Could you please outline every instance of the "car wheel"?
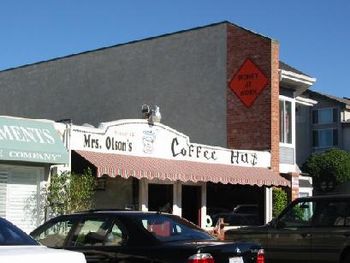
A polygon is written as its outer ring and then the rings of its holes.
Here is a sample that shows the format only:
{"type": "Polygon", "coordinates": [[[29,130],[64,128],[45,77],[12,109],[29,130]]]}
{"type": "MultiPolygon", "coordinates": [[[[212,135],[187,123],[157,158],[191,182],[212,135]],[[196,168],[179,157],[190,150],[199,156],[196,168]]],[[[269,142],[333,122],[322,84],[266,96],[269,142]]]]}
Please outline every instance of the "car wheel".
{"type": "Polygon", "coordinates": [[[349,263],[350,261],[350,252],[347,252],[347,253],[340,262],[341,263],[349,263]]]}

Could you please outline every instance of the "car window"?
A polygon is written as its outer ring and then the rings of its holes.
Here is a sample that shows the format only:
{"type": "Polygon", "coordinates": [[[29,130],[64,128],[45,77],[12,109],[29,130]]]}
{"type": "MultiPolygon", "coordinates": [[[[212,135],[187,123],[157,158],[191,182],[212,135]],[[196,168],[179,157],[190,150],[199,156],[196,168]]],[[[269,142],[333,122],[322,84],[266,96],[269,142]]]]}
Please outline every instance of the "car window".
{"type": "MultiPolygon", "coordinates": [[[[54,222],[48,224],[46,228],[44,228],[42,232],[33,235],[34,238],[42,244],[49,247],[55,247],[59,248],[64,246],[64,243],[71,229],[74,224],[74,220],[72,219],[62,219],[62,220],[54,222]]],[[[75,222],[77,221],[76,219],[75,222]]]]}
{"type": "Polygon", "coordinates": [[[126,232],[124,228],[120,226],[120,224],[116,222],[115,221],[111,228],[108,232],[105,239],[105,245],[108,246],[119,246],[126,242],[127,236],[126,232]]]}
{"type": "Polygon", "coordinates": [[[319,206],[315,213],[314,223],[314,226],[335,227],[348,226],[350,225],[350,208],[348,202],[341,200],[337,200],[331,201],[333,200],[329,201],[324,201],[320,202],[319,206]]]}
{"type": "Polygon", "coordinates": [[[215,239],[212,237],[208,233],[189,222],[180,218],[175,216],[156,214],[152,214],[150,215],[144,215],[137,219],[139,224],[159,240],[167,242],[167,241],[190,240],[202,240],[215,239]]]}
{"type": "Polygon", "coordinates": [[[98,218],[94,219],[84,219],[83,221],[79,222],[77,227],[74,232],[73,236],[72,241],[71,240],[73,246],[85,246],[98,245],[102,245],[107,234],[108,230],[108,225],[109,219],[107,218],[98,218]]]}
{"type": "Polygon", "coordinates": [[[24,245],[39,245],[37,242],[28,235],[14,225],[2,218],[0,218],[0,246],[24,245]]]}
{"type": "Polygon", "coordinates": [[[315,205],[313,202],[309,201],[305,201],[305,202],[296,203],[295,205],[291,207],[283,214],[279,220],[280,223],[282,223],[283,227],[304,227],[311,226],[312,219],[314,213],[315,205]]]}

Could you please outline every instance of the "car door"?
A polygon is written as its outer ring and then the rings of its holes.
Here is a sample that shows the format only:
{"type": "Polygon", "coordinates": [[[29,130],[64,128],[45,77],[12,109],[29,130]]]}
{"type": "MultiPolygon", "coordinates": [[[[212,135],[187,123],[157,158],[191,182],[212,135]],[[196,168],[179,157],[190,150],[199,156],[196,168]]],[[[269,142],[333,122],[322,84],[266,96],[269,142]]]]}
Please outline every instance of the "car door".
{"type": "Polygon", "coordinates": [[[106,216],[93,215],[89,216],[84,216],[78,223],[74,230],[71,232],[69,240],[64,248],[75,251],[83,252],[85,256],[88,263],[107,262],[119,262],[114,260],[116,256],[116,251],[109,246],[105,246],[111,238],[109,235],[113,226],[112,227],[113,218],[106,216]]]}
{"type": "Polygon", "coordinates": [[[273,263],[277,262],[292,263],[298,262],[299,263],[310,263],[311,261],[312,248],[311,243],[311,220],[313,213],[312,203],[307,201],[302,202],[296,202],[285,211],[276,221],[273,227],[269,228],[267,248],[267,261],[273,263]]]}
{"type": "MultiPolygon", "coordinates": [[[[78,251],[84,253],[87,261],[87,263],[115,263],[119,262],[128,263],[149,263],[154,261],[145,256],[148,253],[144,253],[140,250],[137,251],[128,245],[129,233],[123,223],[119,220],[117,216],[103,214],[85,217],[79,223],[72,234],[70,240],[68,243],[66,249],[78,251]]],[[[147,244],[143,244],[142,249],[147,250],[147,244]]]]}
{"type": "Polygon", "coordinates": [[[317,208],[313,222],[312,243],[312,262],[325,263],[338,262],[341,254],[344,248],[350,241],[350,219],[350,209],[349,200],[343,199],[326,199],[322,200],[318,200],[316,204],[317,208]]]}
{"type": "Polygon", "coordinates": [[[50,220],[37,229],[32,232],[31,235],[35,240],[48,247],[55,248],[63,248],[69,239],[70,233],[74,230],[77,225],[79,221],[79,217],[75,216],[61,216],[50,220]]]}

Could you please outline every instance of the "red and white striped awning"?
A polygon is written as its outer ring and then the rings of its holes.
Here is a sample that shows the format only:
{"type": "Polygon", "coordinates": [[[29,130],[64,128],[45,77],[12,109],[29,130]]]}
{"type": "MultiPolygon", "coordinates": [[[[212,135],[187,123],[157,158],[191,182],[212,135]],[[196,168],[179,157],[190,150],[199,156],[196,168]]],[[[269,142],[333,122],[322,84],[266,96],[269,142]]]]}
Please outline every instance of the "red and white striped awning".
{"type": "Polygon", "coordinates": [[[208,182],[228,184],[257,185],[260,186],[290,186],[290,182],[278,174],[269,169],[263,168],[248,167],[219,164],[213,164],[189,161],[172,160],[156,158],[104,153],[77,150],[75,152],[96,167],[98,178],[106,174],[112,177],[120,176],[124,178],[134,177],[139,179],[146,178],[150,180],[154,179],[175,181],[208,182]]]}

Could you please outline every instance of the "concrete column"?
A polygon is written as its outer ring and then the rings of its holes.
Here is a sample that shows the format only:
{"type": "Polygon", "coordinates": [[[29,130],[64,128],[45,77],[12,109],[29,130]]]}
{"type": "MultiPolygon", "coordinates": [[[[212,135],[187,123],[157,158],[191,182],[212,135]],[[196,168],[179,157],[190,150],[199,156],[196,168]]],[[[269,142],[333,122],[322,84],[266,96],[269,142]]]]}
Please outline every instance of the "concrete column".
{"type": "Polygon", "coordinates": [[[181,216],[182,214],[182,185],[180,181],[178,181],[174,183],[173,188],[173,214],[176,215],[181,216]]]}
{"type": "Polygon", "coordinates": [[[148,211],[148,180],[144,178],[141,178],[139,184],[139,210],[144,211],[148,211]]]}
{"type": "Polygon", "coordinates": [[[270,187],[264,187],[265,189],[265,194],[264,192],[265,198],[265,212],[264,223],[267,223],[271,221],[272,219],[272,210],[273,206],[272,197],[272,188],[270,187]]]}
{"type": "Polygon", "coordinates": [[[206,223],[207,207],[206,201],[207,199],[207,190],[206,183],[202,183],[201,186],[201,220],[200,225],[203,229],[204,228],[206,227],[206,223]]]}
{"type": "Polygon", "coordinates": [[[297,173],[292,173],[290,174],[291,178],[291,201],[292,201],[297,198],[299,197],[299,174],[297,173]]]}

